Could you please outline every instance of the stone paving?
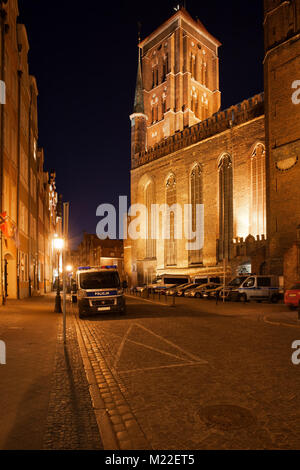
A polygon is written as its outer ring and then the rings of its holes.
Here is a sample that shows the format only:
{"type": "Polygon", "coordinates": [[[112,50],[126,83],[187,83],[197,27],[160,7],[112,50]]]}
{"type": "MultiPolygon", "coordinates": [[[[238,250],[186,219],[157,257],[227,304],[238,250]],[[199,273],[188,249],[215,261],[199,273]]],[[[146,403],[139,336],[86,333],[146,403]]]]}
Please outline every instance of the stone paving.
{"type": "MultiPolygon", "coordinates": [[[[265,311],[271,314],[271,307],[257,305],[258,315],[234,316],[234,306],[230,315],[224,315],[205,312],[205,302],[198,311],[186,302],[174,308],[147,303],[140,299],[129,299],[128,304],[128,315],[123,318],[109,315],[86,319],[79,322],[86,347],[97,379],[99,391],[105,402],[120,449],[296,449],[300,447],[300,369],[291,363],[291,344],[296,339],[300,339],[298,329],[271,325],[264,322],[265,311]]],[[[250,306],[251,314],[256,310],[250,306]]]]}
{"type": "Polygon", "coordinates": [[[19,301],[9,301],[6,306],[0,308],[0,339],[6,342],[7,352],[7,365],[0,365],[0,405],[1,415],[0,438],[0,449],[5,450],[68,449],[101,449],[102,445],[79,349],[73,318],[68,317],[68,340],[66,348],[63,347],[61,334],[62,316],[53,312],[55,298],[51,295],[19,301]]]}
{"type": "Polygon", "coordinates": [[[99,450],[103,449],[95,416],[93,410],[88,385],[79,350],[73,316],[67,316],[67,343],[65,347],[63,344],[62,331],[62,325],[60,322],[56,351],[54,372],[52,376],[49,404],[43,444],[44,450],[99,450]]]}

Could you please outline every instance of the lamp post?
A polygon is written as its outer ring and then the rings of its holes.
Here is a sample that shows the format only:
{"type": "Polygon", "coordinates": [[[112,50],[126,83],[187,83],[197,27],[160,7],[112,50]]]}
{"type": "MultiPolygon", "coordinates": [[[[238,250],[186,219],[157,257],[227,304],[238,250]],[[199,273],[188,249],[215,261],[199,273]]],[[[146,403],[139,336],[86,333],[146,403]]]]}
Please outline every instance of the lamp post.
{"type": "Polygon", "coordinates": [[[60,265],[59,267],[60,254],[64,246],[64,241],[61,237],[60,239],[58,236],[53,239],[53,246],[54,248],[57,252],[58,261],[57,280],[57,290],[55,300],[55,305],[54,312],[57,313],[62,313],[61,303],[60,288],[60,279],[59,275],[60,265]]]}

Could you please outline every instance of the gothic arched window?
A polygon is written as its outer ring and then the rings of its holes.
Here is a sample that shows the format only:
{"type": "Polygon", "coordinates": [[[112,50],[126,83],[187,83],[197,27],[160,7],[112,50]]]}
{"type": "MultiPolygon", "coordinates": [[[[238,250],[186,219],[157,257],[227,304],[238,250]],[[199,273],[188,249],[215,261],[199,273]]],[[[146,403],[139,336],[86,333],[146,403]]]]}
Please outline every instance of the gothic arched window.
{"type": "Polygon", "coordinates": [[[230,258],[230,249],[233,237],[233,186],[232,163],[229,155],[224,155],[219,164],[219,236],[219,260],[228,259],[230,258]]]}
{"type": "Polygon", "coordinates": [[[250,207],[250,233],[255,237],[262,234],[266,235],[266,187],[265,164],[265,148],[263,144],[257,144],[251,156],[250,165],[251,202],[250,207]]]}
{"type": "MultiPolygon", "coordinates": [[[[203,181],[202,172],[200,166],[196,165],[193,169],[190,175],[190,200],[192,212],[191,216],[192,218],[192,231],[196,233],[197,226],[196,228],[197,223],[196,214],[197,205],[203,204],[203,181]]],[[[189,250],[189,264],[201,264],[203,261],[203,249],[199,250],[189,250]]]]}
{"type": "MultiPolygon", "coordinates": [[[[172,266],[176,265],[177,261],[176,250],[175,227],[175,217],[174,212],[171,212],[169,221],[170,225],[170,238],[165,240],[165,266],[172,266]]],[[[166,204],[170,207],[176,203],[176,180],[174,175],[171,175],[168,179],[166,185],[166,204]]]]}
{"type": "Polygon", "coordinates": [[[152,222],[151,215],[152,205],[155,204],[154,187],[153,183],[149,182],[145,189],[145,205],[147,210],[146,237],[146,258],[154,258],[156,255],[156,240],[152,238],[152,222]]]}

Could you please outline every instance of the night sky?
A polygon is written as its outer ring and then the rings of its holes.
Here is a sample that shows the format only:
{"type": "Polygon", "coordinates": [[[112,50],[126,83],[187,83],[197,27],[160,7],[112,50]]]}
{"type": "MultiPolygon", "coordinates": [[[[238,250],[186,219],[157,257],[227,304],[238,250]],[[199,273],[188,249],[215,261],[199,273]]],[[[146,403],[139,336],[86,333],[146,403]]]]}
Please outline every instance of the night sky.
{"type": "MultiPolygon", "coordinates": [[[[46,170],[54,168],[57,172],[57,186],[65,201],[70,201],[70,233],[73,248],[80,242],[83,230],[94,234],[97,222],[96,209],[100,203],[118,203],[118,195],[130,195],[130,125],[129,116],[132,112],[137,64],[137,21],[142,22],[142,39],[174,13],[173,6],[177,3],[170,0],[135,1],[63,0],[57,2],[42,0],[19,0],[20,20],[26,25],[31,49],[29,55],[30,73],[36,76],[39,90],[39,146],[45,149],[46,170]]],[[[208,31],[222,43],[220,50],[220,87],[222,94],[222,110],[263,90],[263,57],[262,0],[211,0],[207,1],[187,0],[186,8],[194,18],[198,16],[208,31]]]]}

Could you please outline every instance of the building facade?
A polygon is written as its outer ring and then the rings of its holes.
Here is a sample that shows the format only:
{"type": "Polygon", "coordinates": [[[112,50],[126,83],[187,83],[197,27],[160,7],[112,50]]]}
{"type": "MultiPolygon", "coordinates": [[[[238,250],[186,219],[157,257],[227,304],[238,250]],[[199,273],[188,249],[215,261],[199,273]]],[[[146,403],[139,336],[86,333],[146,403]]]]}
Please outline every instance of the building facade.
{"type": "MultiPolygon", "coordinates": [[[[289,2],[275,1],[265,2],[266,57],[265,62],[265,76],[267,101],[266,112],[264,94],[257,95],[220,112],[218,52],[219,42],[209,34],[200,21],[195,21],[182,7],[167,21],[139,44],[139,58],[134,111],[130,117],[132,129],[131,162],[131,204],[142,203],[149,209],[154,204],[191,205],[190,219],[194,228],[196,204],[204,204],[204,244],[202,249],[187,250],[185,239],[175,239],[176,224],[181,224],[174,215],[170,215],[170,237],[166,240],[153,240],[151,236],[152,219],[146,216],[146,239],[130,240],[125,254],[129,253],[131,261],[126,260],[132,282],[136,284],[147,283],[160,274],[226,274],[227,278],[241,272],[284,274],[284,257],[295,240],[300,219],[299,188],[299,167],[295,161],[290,173],[276,174],[276,160],[290,159],[290,152],[299,157],[300,105],[292,108],[290,79],[296,80],[299,73],[299,0],[289,2]],[[276,39],[269,39],[268,31],[280,26],[287,14],[286,29],[276,33],[276,39]],[[284,156],[276,157],[273,149],[275,140],[280,147],[279,154],[284,156]],[[284,82],[287,88],[285,99],[279,94],[284,82]],[[278,67],[287,76],[276,75],[273,70],[278,67]],[[275,112],[273,102],[277,93],[278,98],[275,112]],[[285,119],[291,115],[291,129],[285,119]],[[291,214],[293,204],[298,208],[291,214]],[[287,190],[291,200],[284,196],[287,190]],[[280,199],[280,216],[277,205],[280,199]]],[[[161,218],[157,223],[161,232],[161,218]]]]}
{"type": "Polygon", "coordinates": [[[0,242],[1,260],[1,298],[21,298],[50,291],[53,281],[54,259],[52,247],[52,240],[57,227],[55,173],[49,174],[44,171],[44,152],[38,145],[38,128],[37,105],[38,90],[35,78],[29,73],[28,62],[29,45],[25,26],[17,22],[19,13],[17,0],[10,0],[5,3],[1,1],[1,31],[0,54],[1,59],[0,78],[5,85],[5,103],[1,104],[0,127],[0,188],[1,238],[0,242]]]}
{"type": "Polygon", "coordinates": [[[122,240],[112,240],[108,239],[104,240],[100,240],[95,234],[89,234],[85,232],[83,236],[83,239],[76,250],[71,250],[69,257],[69,262],[73,269],[73,275],[79,267],[90,266],[117,266],[119,273],[122,278],[124,277],[124,248],[122,240]]]}

